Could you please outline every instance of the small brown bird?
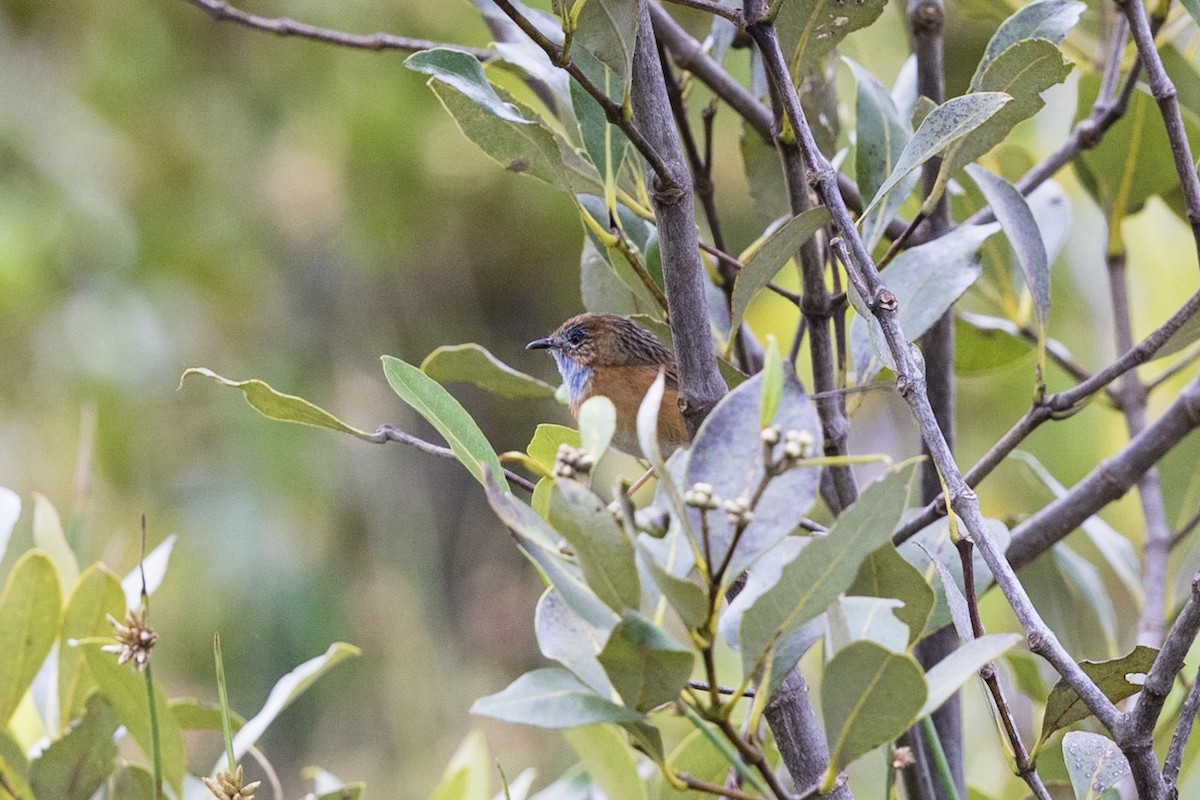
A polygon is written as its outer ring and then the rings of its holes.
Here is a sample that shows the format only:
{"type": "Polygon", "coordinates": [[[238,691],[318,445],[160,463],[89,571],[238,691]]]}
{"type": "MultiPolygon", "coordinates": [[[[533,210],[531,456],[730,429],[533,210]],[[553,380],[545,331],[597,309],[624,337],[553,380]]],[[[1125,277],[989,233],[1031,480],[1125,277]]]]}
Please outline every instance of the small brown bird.
{"type": "Polygon", "coordinates": [[[586,313],[567,320],[551,336],[530,342],[526,349],[550,349],[565,383],[571,414],[577,418],[580,406],[589,398],[596,395],[606,396],[613,402],[617,413],[615,444],[627,452],[638,453],[636,426],[637,412],[646,393],[661,370],[665,368],[666,389],[660,408],[658,423],[659,442],[666,454],[687,443],[689,439],[685,423],[677,404],[678,382],[674,355],[653,334],[624,317],[611,314],[586,313]]]}

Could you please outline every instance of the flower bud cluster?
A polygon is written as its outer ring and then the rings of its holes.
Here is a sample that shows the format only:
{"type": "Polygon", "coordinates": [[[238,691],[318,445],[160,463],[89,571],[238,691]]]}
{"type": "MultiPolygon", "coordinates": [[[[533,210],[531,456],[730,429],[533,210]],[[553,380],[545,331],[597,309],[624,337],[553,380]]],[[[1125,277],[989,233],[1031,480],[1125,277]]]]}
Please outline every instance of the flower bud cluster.
{"type": "Polygon", "coordinates": [[[814,442],[812,434],[808,430],[800,431],[792,429],[787,431],[784,435],[784,455],[786,459],[793,462],[808,458],[812,455],[814,442]]]}
{"type": "Polygon", "coordinates": [[[594,465],[594,458],[590,453],[584,450],[575,448],[563,442],[558,448],[553,473],[555,477],[574,479],[581,475],[589,474],[594,465]]]}
{"type": "Polygon", "coordinates": [[[707,483],[695,483],[693,487],[684,493],[684,502],[688,506],[704,510],[714,510],[718,508],[720,504],[719,498],[716,497],[712,485],[707,483]]]}
{"type": "Polygon", "coordinates": [[[723,501],[722,507],[726,514],[731,524],[743,526],[749,524],[753,519],[753,511],[751,510],[749,498],[743,496],[736,499],[723,501]]]}

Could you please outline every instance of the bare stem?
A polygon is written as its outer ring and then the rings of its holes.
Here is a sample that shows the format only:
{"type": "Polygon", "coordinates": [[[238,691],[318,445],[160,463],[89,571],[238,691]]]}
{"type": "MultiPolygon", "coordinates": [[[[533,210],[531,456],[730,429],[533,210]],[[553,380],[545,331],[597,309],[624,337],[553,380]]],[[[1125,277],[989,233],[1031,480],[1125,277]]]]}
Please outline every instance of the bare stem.
{"type": "MultiPolygon", "coordinates": [[[[457,455],[450,448],[437,445],[407,433],[392,426],[386,424],[379,427],[371,436],[369,440],[378,443],[385,443],[391,441],[408,445],[429,454],[450,459],[457,459],[457,455]]],[[[504,475],[513,483],[528,491],[532,492],[535,487],[532,482],[504,467],[504,475]]]]}

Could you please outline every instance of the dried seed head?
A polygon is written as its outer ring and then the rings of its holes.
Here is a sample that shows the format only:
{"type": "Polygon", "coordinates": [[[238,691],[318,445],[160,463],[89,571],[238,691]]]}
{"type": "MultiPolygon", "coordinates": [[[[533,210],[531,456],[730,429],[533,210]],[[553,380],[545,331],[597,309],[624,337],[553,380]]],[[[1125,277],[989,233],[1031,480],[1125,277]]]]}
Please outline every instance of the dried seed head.
{"type": "Polygon", "coordinates": [[[256,781],[243,786],[243,770],[240,763],[233,773],[226,770],[219,771],[214,778],[206,777],[202,778],[204,784],[218,800],[252,800],[255,793],[262,781],[256,781]]]}
{"type": "Polygon", "coordinates": [[[132,610],[127,612],[126,618],[123,624],[110,615],[106,615],[109,622],[114,627],[114,635],[118,643],[113,645],[106,645],[101,648],[104,652],[116,653],[118,657],[118,664],[132,662],[134,669],[142,672],[150,658],[150,652],[157,640],[159,634],[148,626],[144,610],[132,610]]]}
{"type": "Polygon", "coordinates": [[[916,760],[911,748],[907,746],[901,746],[893,748],[892,757],[892,768],[898,770],[903,769],[914,764],[916,760]]]}

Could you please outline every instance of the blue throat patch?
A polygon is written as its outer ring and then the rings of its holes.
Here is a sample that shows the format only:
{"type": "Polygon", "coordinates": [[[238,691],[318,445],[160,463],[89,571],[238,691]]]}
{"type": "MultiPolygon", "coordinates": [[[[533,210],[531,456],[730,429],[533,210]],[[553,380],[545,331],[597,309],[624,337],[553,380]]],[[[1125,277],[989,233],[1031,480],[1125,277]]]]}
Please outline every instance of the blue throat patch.
{"type": "Polygon", "coordinates": [[[583,398],[584,394],[593,375],[593,371],[576,363],[556,348],[552,353],[567,388],[568,401],[573,404],[580,402],[583,398]]]}

